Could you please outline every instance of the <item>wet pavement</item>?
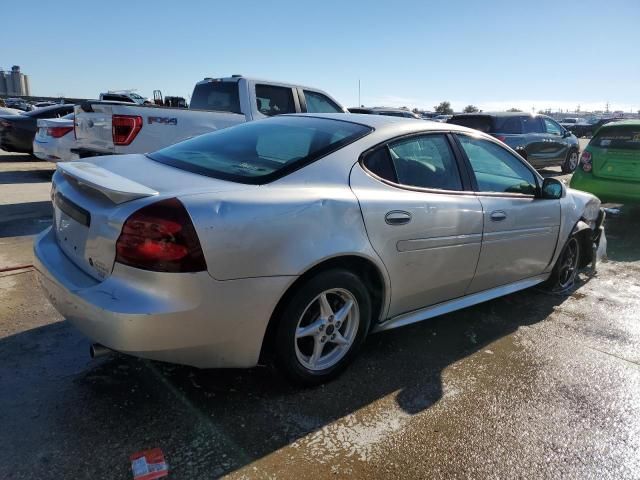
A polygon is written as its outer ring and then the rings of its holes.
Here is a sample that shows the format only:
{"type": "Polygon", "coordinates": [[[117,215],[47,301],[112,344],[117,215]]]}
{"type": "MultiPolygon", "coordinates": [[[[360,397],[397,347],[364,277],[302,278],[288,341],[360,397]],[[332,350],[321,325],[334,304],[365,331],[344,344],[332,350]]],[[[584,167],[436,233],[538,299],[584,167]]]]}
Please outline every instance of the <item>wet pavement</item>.
{"type": "MultiPolygon", "coordinates": [[[[51,209],[48,199],[51,165],[14,155],[0,157],[0,479],[69,478],[132,478],[128,457],[134,452],[158,446],[164,451],[172,479],[230,478],[604,478],[617,479],[640,478],[640,210],[625,209],[607,222],[609,260],[599,264],[597,275],[585,269],[576,288],[567,295],[550,295],[539,289],[531,289],[405,328],[370,336],[356,362],[338,380],[314,389],[300,390],[290,386],[268,367],[249,370],[202,370],[145,361],[119,355],[88,359],[89,341],[60,317],[41,294],[31,265],[31,236],[49,223],[51,209]]],[[[563,176],[552,170],[544,175],[563,176]]]]}

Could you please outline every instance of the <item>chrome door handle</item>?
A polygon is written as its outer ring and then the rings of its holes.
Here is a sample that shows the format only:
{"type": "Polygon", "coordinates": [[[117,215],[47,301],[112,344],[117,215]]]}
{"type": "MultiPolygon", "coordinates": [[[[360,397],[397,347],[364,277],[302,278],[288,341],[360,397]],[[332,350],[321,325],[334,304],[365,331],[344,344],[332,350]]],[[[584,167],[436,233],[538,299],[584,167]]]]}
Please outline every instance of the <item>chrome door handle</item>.
{"type": "Polygon", "coordinates": [[[506,213],[503,211],[495,211],[491,213],[490,217],[492,221],[502,221],[506,219],[507,217],[506,213]]]}
{"type": "Polygon", "coordinates": [[[408,224],[411,220],[411,214],[407,212],[403,211],[389,211],[385,216],[385,222],[390,225],[403,225],[408,224]]]}

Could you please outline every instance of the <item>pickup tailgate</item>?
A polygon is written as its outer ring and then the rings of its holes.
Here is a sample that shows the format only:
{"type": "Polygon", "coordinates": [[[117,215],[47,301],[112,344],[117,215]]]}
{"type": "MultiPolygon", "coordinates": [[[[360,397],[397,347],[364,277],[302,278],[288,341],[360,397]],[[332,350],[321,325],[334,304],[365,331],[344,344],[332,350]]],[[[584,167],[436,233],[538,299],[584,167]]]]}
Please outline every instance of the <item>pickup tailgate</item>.
{"type": "Polygon", "coordinates": [[[82,106],[75,106],[75,133],[77,141],[77,145],[82,148],[90,149],[107,154],[114,153],[115,149],[112,133],[112,123],[113,105],[95,103],[91,105],[91,111],[85,111],[82,106]]]}
{"type": "Polygon", "coordinates": [[[83,157],[98,154],[120,154],[153,152],[186,139],[206,133],[225,128],[245,122],[245,116],[237,113],[168,108],[114,103],[94,102],[85,102],[82,106],[75,106],[75,123],[77,147],[83,157]],[[114,115],[118,120],[114,126],[114,115]]]}
{"type": "Polygon", "coordinates": [[[142,155],[124,155],[122,156],[102,157],[93,161],[62,162],[57,164],[57,170],[53,178],[52,196],[54,207],[54,219],[53,226],[59,246],[69,259],[85,272],[98,280],[103,280],[111,274],[116,254],[116,243],[126,219],[134,212],[145,205],[162,199],[207,192],[211,193],[242,189],[250,186],[215,179],[180,170],[154,161],[142,155]]]}

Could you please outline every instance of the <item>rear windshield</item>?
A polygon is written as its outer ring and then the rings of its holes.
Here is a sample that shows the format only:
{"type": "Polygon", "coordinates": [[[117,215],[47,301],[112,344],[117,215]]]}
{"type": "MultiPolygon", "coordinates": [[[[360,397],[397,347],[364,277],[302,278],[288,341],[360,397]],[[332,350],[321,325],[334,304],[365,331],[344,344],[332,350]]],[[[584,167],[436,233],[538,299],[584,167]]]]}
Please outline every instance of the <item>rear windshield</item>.
{"type": "Polygon", "coordinates": [[[190,108],[193,109],[230,112],[235,113],[241,113],[240,106],[239,91],[238,82],[232,82],[212,81],[210,82],[202,83],[195,86],[191,99],[190,108]]]}
{"type": "Polygon", "coordinates": [[[459,125],[474,129],[486,133],[490,133],[492,130],[492,118],[488,116],[484,115],[480,116],[473,116],[455,116],[448,120],[448,123],[459,125]]]}
{"type": "Polygon", "coordinates": [[[148,155],[151,159],[185,170],[200,174],[241,183],[258,184],[266,183],[282,177],[368,134],[372,129],[366,126],[345,121],[312,117],[283,116],[246,123],[197,137],[171,146],[148,155]]]}
{"type": "Polygon", "coordinates": [[[603,148],[610,148],[630,150],[640,150],[640,126],[635,125],[631,126],[620,126],[611,127],[600,129],[594,138],[590,142],[592,146],[603,148]]]}

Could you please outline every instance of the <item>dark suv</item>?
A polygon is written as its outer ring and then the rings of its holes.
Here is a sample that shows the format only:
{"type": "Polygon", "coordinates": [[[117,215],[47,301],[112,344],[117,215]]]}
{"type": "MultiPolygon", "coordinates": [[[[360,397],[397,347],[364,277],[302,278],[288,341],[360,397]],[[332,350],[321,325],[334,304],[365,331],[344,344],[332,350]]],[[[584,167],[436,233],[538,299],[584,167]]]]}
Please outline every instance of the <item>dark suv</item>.
{"type": "Polygon", "coordinates": [[[570,132],[553,119],[544,115],[533,115],[516,112],[501,112],[497,113],[479,113],[455,115],[447,122],[476,129],[492,135],[515,150],[531,164],[536,168],[542,168],[561,165],[563,173],[569,173],[574,171],[578,164],[579,156],[579,143],[577,138],[570,132]]]}

